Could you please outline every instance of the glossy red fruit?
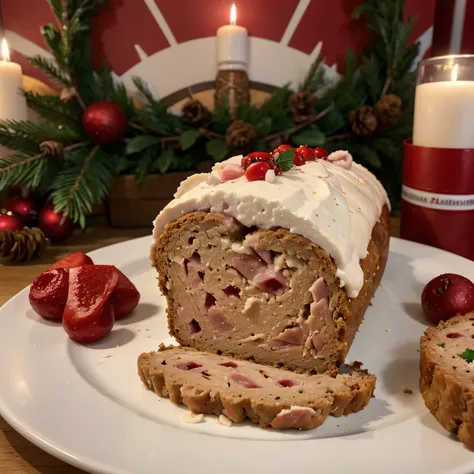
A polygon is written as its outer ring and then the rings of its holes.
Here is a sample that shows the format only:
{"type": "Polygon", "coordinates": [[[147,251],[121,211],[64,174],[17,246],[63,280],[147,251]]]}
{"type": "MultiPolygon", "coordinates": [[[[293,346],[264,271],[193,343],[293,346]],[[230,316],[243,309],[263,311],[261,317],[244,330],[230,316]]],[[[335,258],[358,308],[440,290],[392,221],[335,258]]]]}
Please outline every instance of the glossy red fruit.
{"type": "Polygon", "coordinates": [[[305,162],[304,157],[296,152],[295,152],[293,160],[294,165],[296,166],[300,166],[304,164],[305,164],[305,162]]]}
{"type": "Polygon", "coordinates": [[[59,268],[63,268],[68,269],[78,267],[84,265],[92,265],[93,263],[92,258],[81,252],[77,252],[72,254],[57,262],[48,268],[48,270],[59,268]]]}
{"type": "Polygon", "coordinates": [[[328,157],[329,155],[328,151],[323,148],[319,147],[314,148],[314,152],[316,159],[324,159],[328,157]]]}
{"type": "Polygon", "coordinates": [[[116,267],[108,265],[84,265],[84,266],[69,269],[69,292],[63,315],[63,327],[70,338],[80,342],[92,342],[101,339],[111,331],[115,318],[111,296],[117,285],[119,276],[116,267]]]}
{"type": "Polygon", "coordinates": [[[241,162],[241,166],[245,169],[253,163],[257,162],[258,161],[267,161],[272,159],[272,155],[268,153],[262,152],[253,152],[242,158],[241,162]]]}
{"type": "Polygon", "coordinates": [[[297,148],[295,152],[295,156],[297,155],[301,156],[304,160],[304,162],[311,161],[315,161],[316,157],[315,156],[315,151],[307,146],[302,145],[297,148]]]}
{"type": "Polygon", "coordinates": [[[474,284],[468,279],[460,275],[454,274],[444,274],[438,276],[429,282],[424,288],[421,299],[423,309],[428,318],[437,325],[440,321],[445,321],[459,314],[466,314],[474,309],[474,284]]]}
{"type": "Polygon", "coordinates": [[[248,181],[265,180],[265,176],[270,167],[269,163],[264,161],[260,161],[262,162],[257,162],[250,165],[247,169],[245,175],[248,181]]]}
{"type": "Polygon", "coordinates": [[[29,297],[30,304],[37,314],[44,318],[60,320],[62,318],[68,295],[68,285],[69,275],[67,270],[60,268],[51,270],[44,272],[34,280],[30,288],[29,297]]]}
{"type": "Polygon", "coordinates": [[[289,150],[293,149],[293,147],[287,144],[282,144],[273,150],[272,154],[274,154],[289,150]]]}
{"type": "Polygon", "coordinates": [[[279,166],[275,166],[274,169],[275,175],[282,175],[283,171],[279,166]]]}
{"type": "Polygon", "coordinates": [[[117,320],[121,319],[127,316],[135,309],[139,302],[140,298],[140,294],[135,286],[121,271],[117,269],[118,275],[118,280],[117,285],[111,297],[111,302],[114,308],[115,318],[117,320]]]}

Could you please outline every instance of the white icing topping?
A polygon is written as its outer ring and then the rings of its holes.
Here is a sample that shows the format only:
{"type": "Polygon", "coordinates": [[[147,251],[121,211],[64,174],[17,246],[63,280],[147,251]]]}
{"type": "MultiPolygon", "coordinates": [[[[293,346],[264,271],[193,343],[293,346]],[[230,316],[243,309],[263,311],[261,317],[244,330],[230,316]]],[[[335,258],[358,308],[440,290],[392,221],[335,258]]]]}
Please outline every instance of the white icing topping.
{"type": "Polygon", "coordinates": [[[353,163],[350,170],[325,160],[318,160],[290,170],[275,178],[273,184],[266,181],[248,181],[245,176],[221,183],[218,174],[226,164],[239,164],[242,156],[237,156],[215,166],[211,173],[192,176],[182,183],[174,200],[165,207],[154,222],[154,240],[158,239],[167,224],[190,212],[197,211],[226,212],[247,227],[256,226],[263,229],[281,227],[307,238],[329,253],[337,264],[337,275],[351,298],[357,297],[364,280],[360,260],[365,258],[373,227],[379,218],[384,204],[390,205],[385,190],[373,174],[361,165],[353,163]]]}

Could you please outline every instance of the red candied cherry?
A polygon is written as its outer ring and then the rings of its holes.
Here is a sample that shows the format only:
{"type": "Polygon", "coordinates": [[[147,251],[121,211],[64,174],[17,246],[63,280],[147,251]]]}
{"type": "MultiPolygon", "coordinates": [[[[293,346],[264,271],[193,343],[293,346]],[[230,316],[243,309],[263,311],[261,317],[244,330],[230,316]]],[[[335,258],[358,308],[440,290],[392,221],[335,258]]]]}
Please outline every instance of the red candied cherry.
{"type": "Polygon", "coordinates": [[[324,159],[328,157],[329,155],[328,151],[325,149],[321,147],[316,147],[314,150],[314,152],[316,159],[324,159]]]}
{"type": "Polygon", "coordinates": [[[468,279],[460,275],[454,274],[442,274],[430,281],[424,288],[421,299],[423,309],[428,318],[437,325],[440,321],[445,321],[458,314],[462,315],[474,310],[474,284],[468,279]]]}
{"type": "Polygon", "coordinates": [[[272,154],[280,153],[285,151],[293,149],[293,147],[287,144],[282,144],[273,150],[272,154]]]}
{"type": "Polygon", "coordinates": [[[268,162],[264,161],[253,163],[246,169],[245,175],[248,181],[265,180],[265,176],[267,172],[271,168],[268,162]]]}
{"type": "Polygon", "coordinates": [[[297,155],[302,157],[304,161],[304,162],[311,161],[315,161],[315,154],[314,150],[306,146],[302,145],[296,149],[295,154],[295,158],[297,155]]]}
{"type": "Polygon", "coordinates": [[[305,162],[304,156],[295,151],[294,157],[293,158],[293,162],[295,166],[300,166],[306,163],[305,162]]]}
{"type": "Polygon", "coordinates": [[[245,169],[253,163],[257,162],[258,161],[267,161],[272,159],[272,155],[268,153],[262,152],[253,152],[242,158],[241,162],[241,166],[245,169]]]}
{"type": "Polygon", "coordinates": [[[279,176],[277,175],[282,175],[283,171],[281,167],[277,166],[275,166],[273,170],[274,170],[275,174],[275,175],[279,176]]]}

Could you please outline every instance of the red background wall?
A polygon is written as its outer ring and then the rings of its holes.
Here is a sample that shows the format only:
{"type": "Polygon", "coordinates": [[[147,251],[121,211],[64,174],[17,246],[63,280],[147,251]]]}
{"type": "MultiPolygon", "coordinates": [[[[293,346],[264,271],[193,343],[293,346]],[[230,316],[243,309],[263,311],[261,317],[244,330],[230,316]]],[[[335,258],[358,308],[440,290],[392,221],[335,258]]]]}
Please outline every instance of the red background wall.
{"type": "MultiPolygon", "coordinates": [[[[140,60],[133,46],[138,43],[149,56],[170,46],[168,41],[143,0],[112,0],[109,6],[103,9],[97,18],[93,36],[95,61],[100,62],[105,58],[117,74],[121,75],[140,60]]],[[[371,36],[360,21],[351,20],[351,13],[362,0],[310,0],[308,7],[289,42],[289,46],[310,54],[319,41],[323,42],[322,56],[326,58],[327,64],[340,63],[348,47],[359,53],[364,49],[371,36]]],[[[219,26],[228,22],[230,2],[223,0],[153,0],[160,10],[178,43],[206,36],[213,36],[219,26]]],[[[248,28],[250,35],[276,41],[280,41],[298,4],[298,0],[235,0],[238,10],[238,23],[248,28]]],[[[46,0],[0,0],[5,28],[43,47],[44,43],[40,34],[40,25],[54,20],[46,0]]],[[[412,34],[413,41],[433,25],[435,0],[407,0],[406,16],[417,16],[418,20],[412,34]]],[[[14,54],[13,59],[23,64],[25,74],[34,74],[26,62],[14,54]]]]}

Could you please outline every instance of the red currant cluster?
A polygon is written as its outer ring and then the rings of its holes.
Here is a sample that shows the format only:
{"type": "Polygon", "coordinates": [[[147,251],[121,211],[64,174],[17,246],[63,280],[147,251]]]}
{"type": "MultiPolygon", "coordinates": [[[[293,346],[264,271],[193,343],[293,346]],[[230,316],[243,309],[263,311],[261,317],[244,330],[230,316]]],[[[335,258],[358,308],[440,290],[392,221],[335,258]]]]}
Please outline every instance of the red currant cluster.
{"type": "Polygon", "coordinates": [[[278,164],[278,157],[280,153],[290,150],[294,150],[293,165],[300,166],[309,161],[314,161],[317,159],[326,159],[329,154],[324,148],[318,147],[314,149],[302,145],[295,149],[289,145],[283,144],[276,148],[272,153],[260,152],[253,152],[242,158],[241,165],[245,171],[245,175],[248,181],[252,181],[265,180],[266,174],[269,170],[273,170],[276,175],[280,175],[284,172],[278,164]]]}

